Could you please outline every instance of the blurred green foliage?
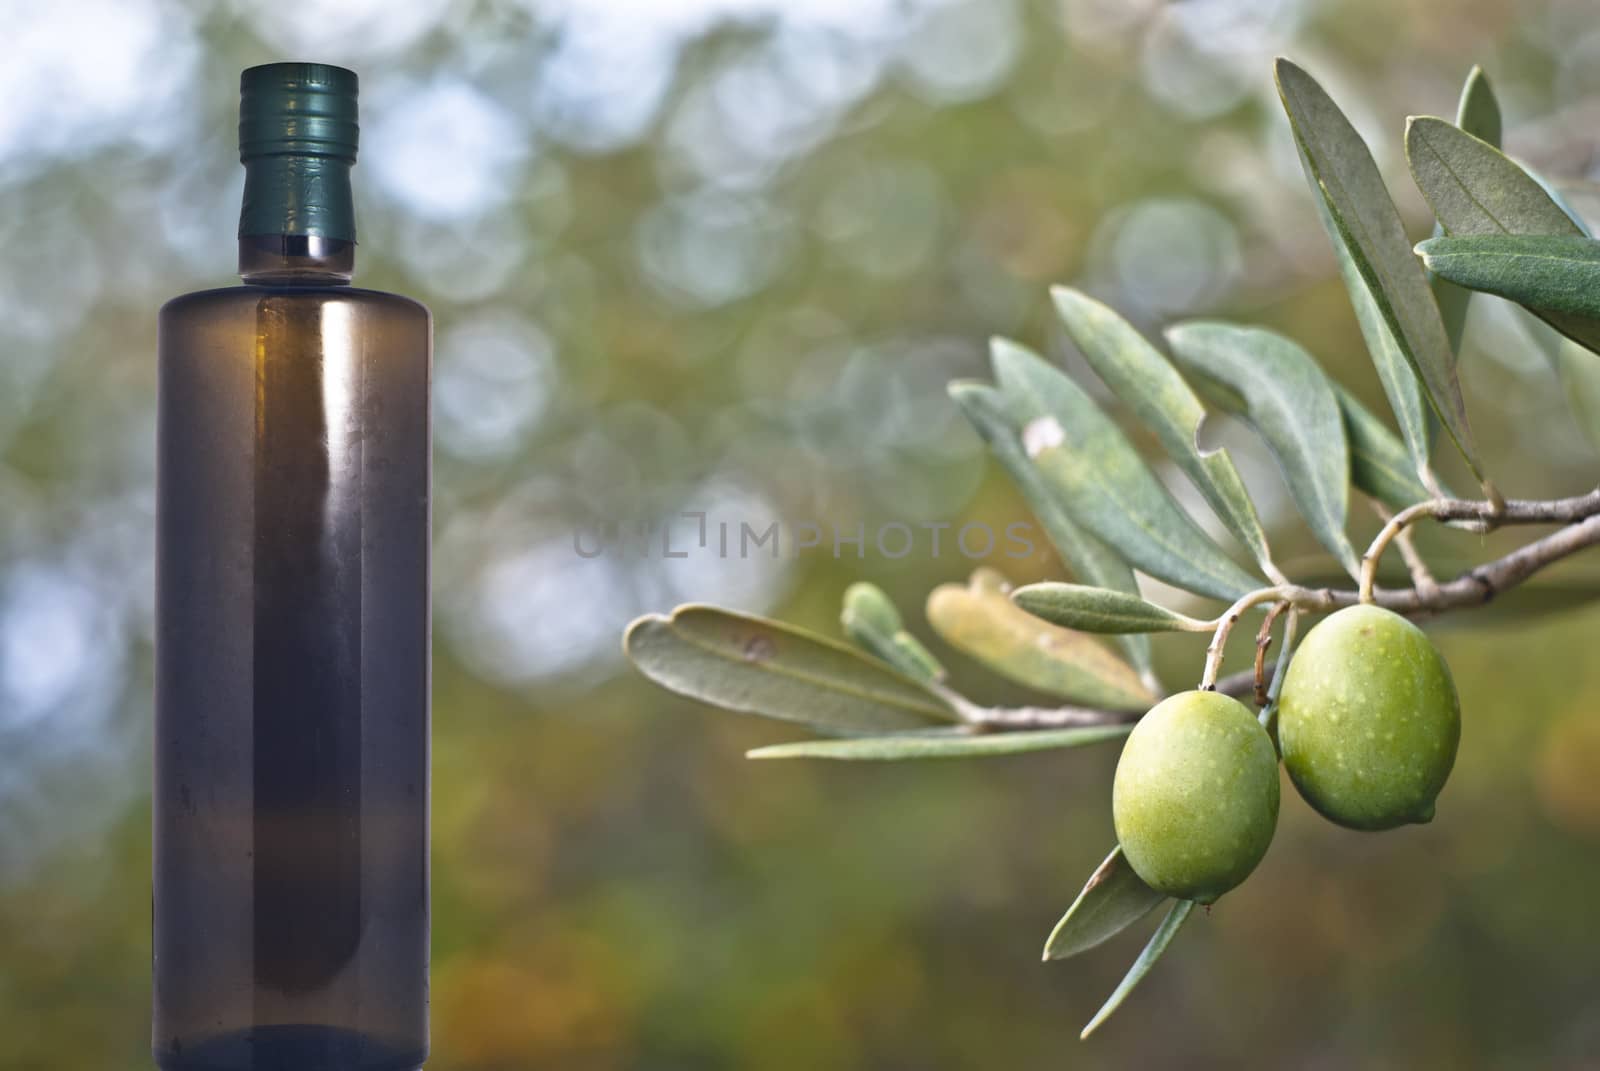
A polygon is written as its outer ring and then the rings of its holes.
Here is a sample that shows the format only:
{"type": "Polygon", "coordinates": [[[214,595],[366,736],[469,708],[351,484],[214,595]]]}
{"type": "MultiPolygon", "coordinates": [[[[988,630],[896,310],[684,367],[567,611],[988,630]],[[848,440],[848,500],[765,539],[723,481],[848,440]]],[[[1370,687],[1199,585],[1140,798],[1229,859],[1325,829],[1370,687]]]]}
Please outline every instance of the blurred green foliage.
{"type": "MultiPolygon", "coordinates": [[[[363,73],[364,145],[357,172],[362,284],[420,296],[439,326],[433,1066],[468,1071],[533,1068],[858,1069],[1125,1067],[1589,1067],[1600,1048],[1600,851],[1600,665],[1586,656],[1596,614],[1438,633],[1464,698],[1463,749],[1434,823],[1376,839],[1333,829],[1288,794],[1277,842],[1252,881],[1186,927],[1182,946],[1132,999],[1141,1006],[1080,1047],[1076,1029],[1120,977],[1144,933],[1065,966],[1037,964],[1039,942],[1109,846],[1112,748],[898,768],[743,761],[783,732],[676,701],[624,671],[616,639],[626,619],[690,598],[733,604],[836,634],[841,592],[870,575],[905,609],[975,564],[957,555],[688,558],[574,552],[574,528],[706,511],[714,518],[1005,525],[1028,514],[944,393],[947,379],[980,373],[988,336],[1014,336],[1076,363],[1049,312],[1048,284],[1075,284],[1153,330],[1182,315],[1231,315],[1285,331],[1378,413],[1386,410],[1273,96],[1269,57],[1285,52],[1313,69],[1362,128],[1417,239],[1429,224],[1400,152],[1406,113],[1450,114],[1464,71],[1482,62],[1506,104],[1506,148],[1555,178],[1593,168],[1599,41],[1589,3],[1256,0],[846,3],[421,0],[408,4],[87,0],[14,13],[25,47],[0,77],[9,105],[1,126],[0,391],[0,1017],[9,1068],[143,1066],[146,1040],[154,308],[170,294],[228,280],[239,186],[232,131],[238,68],[287,55],[346,63],[363,73]]],[[[1555,367],[1497,302],[1473,301],[1461,371],[1479,446],[1505,493],[1539,497],[1592,487],[1597,458],[1566,409],[1555,367]]],[[[1262,448],[1233,424],[1205,430],[1231,449],[1283,559],[1319,555],[1262,448]]],[[[1426,549],[1461,561],[1494,553],[1502,540],[1437,531],[1426,549]]],[[[1191,637],[1158,637],[1157,664],[1173,681],[1198,670],[1191,637]]],[[[906,622],[967,688],[983,678],[910,612],[906,622]]],[[[1001,563],[1015,584],[1062,576],[1039,539],[1034,556],[1001,563]]]]}

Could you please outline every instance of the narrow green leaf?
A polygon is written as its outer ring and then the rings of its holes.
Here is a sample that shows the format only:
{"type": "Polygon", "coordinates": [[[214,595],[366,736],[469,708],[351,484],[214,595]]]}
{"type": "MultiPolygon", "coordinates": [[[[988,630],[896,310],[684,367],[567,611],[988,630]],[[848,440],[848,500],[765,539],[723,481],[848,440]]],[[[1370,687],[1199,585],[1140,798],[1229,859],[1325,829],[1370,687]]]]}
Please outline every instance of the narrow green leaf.
{"type": "Polygon", "coordinates": [[[803,723],[822,731],[848,736],[927,728],[955,720],[955,715],[914,681],[848,647],[784,624],[708,606],[686,605],[667,615],[647,615],[632,622],[623,640],[626,653],[643,674],[668,690],[721,708],[803,723]]]}
{"type": "Polygon", "coordinates": [[[942,680],[945,674],[943,668],[930,652],[904,628],[899,614],[885,593],[875,585],[867,582],[857,582],[845,591],[841,616],[841,624],[852,641],[912,678],[933,681],[942,680]]]}
{"type": "Polygon", "coordinates": [[[1042,958],[1047,961],[1065,959],[1098,946],[1143,917],[1166,898],[1144,883],[1125,859],[1119,844],[1095,871],[1070,907],[1054,928],[1046,942],[1042,958]]]}
{"type": "MultiPolygon", "coordinates": [[[[1080,581],[1095,586],[1137,594],[1137,582],[1130,566],[1120,556],[1070,518],[1025,453],[1020,436],[1031,415],[1031,411],[1011,413],[1002,394],[991,386],[970,382],[952,382],[948,391],[1021,493],[1062,559],[1080,581]]],[[[1143,635],[1125,635],[1118,639],[1136,668],[1144,675],[1152,670],[1150,641],[1143,635]]]]}
{"type": "Polygon", "coordinates": [[[854,621],[854,628],[861,631],[864,639],[877,641],[885,637],[890,637],[904,629],[903,621],[896,607],[881,588],[869,582],[855,582],[846,589],[842,600],[843,614],[848,616],[854,621]]]}
{"type": "Polygon", "coordinates": [[[1178,901],[1170,910],[1115,991],[1082,1031],[1079,1038],[1086,1038],[1114,1013],[1160,958],[1195,906],[1193,901],[1178,901]]]}
{"type": "Polygon", "coordinates": [[[1568,337],[1592,349],[1600,349],[1600,241],[1580,236],[1501,235],[1432,238],[1416,246],[1426,265],[1437,274],[1470,289],[1495,294],[1521,304],[1568,337]]]}
{"type": "Polygon", "coordinates": [[[1442,423],[1479,479],[1486,479],[1471,432],[1454,367],[1454,358],[1428,279],[1410,250],[1403,224],[1367,146],[1341,111],[1309,74],[1283,58],[1275,65],[1280,95],[1310,175],[1396,344],[1421,382],[1442,423]]]}
{"type": "Polygon", "coordinates": [[[1405,447],[1383,423],[1344,388],[1335,383],[1334,388],[1342,415],[1350,453],[1351,481],[1356,488],[1397,511],[1434,497],[1417,476],[1405,447]]]}
{"type": "Polygon", "coordinates": [[[1492,144],[1438,118],[1423,116],[1408,119],[1405,142],[1408,161],[1415,180],[1447,235],[1518,234],[1580,235],[1582,231],[1534,178],[1492,144]]]}
{"type": "Polygon", "coordinates": [[[1207,624],[1123,592],[1066,583],[1044,582],[1021,587],[1012,594],[1012,601],[1028,613],[1062,627],[1090,633],[1113,634],[1205,630],[1207,624]]]}
{"type": "Polygon", "coordinates": [[[1242,542],[1269,577],[1276,575],[1263,527],[1238,471],[1225,450],[1204,451],[1197,441],[1207,410],[1170,362],[1128,322],[1107,306],[1069,287],[1054,287],[1051,292],[1058,315],[1088,363],[1111,390],[1160,441],[1169,456],[1180,467],[1229,530],[1242,542]]]}
{"type": "Polygon", "coordinates": [[[997,339],[993,345],[993,364],[999,387],[1012,411],[1029,414],[1022,436],[1024,450],[1062,507],[1076,521],[1117,550],[1136,568],[1176,586],[1229,601],[1258,586],[1258,581],[1223,552],[1180,507],[1147,466],[1125,436],[1074,381],[1035,354],[1016,344],[997,339]]]}
{"type": "Polygon", "coordinates": [[[1041,621],[1012,604],[1002,578],[992,570],[979,569],[967,585],[947,584],[934,589],[929,595],[926,618],[945,641],[1009,679],[1037,690],[1098,707],[1127,710],[1145,710],[1156,698],[1134,669],[1092,638],[1041,621]]]}
{"type": "MultiPolygon", "coordinates": [[[[1431,117],[1418,117],[1408,121],[1407,150],[1417,184],[1433,207],[1440,222],[1435,235],[1463,236],[1503,234],[1591,236],[1587,225],[1548,181],[1500,152],[1496,140],[1472,138],[1473,131],[1457,130],[1431,117]]],[[[1592,350],[1600,353],[1600,330],[1584,319],[1553,310],[1529,310],[1557,331],[1592,350]]],[[[1457,285],[1456,292],[1470,293],[1457,285]]]]}
{"type": "Polygon", "coordinates": [[[900,734],[896,736],[806,741],[764,747],[746,753],[749,759],[810,758],[853,761],[886,761],[965,758],[1018,754],[1043,750],[1084,746],[1124,737],[1132,730],[1132,723],[1112,725],[1088,726],[1055,730],[973,733],[963,730],[900,734]]]}
{"type": "Polygon", "coordinates": [[[1433,481],[1431,450],[1437,424],[1424,397],[1423,388],[1356,263],[1348,241],[1335,220],[1314,179],[1310,163],[1301,152],[1302,167],[1313,185],[1313,201],[1320,220],[1334,248],[1341,278],[1351,302],[1359,328],[1403,437],[1412,468],[1420,481],[1433,481]]]}
{"type": "MultiPolygon", "coordinates": [[[[1414,117],[1408,122],[1406,146],[1415,181],[1431,205],[1445,234],[1454,237],[1504,235],[1586,236],[1584,228],[1552,196],[1543,182],[1491,145],[1435,117],[1414,117]]],[[[1600,350],[1600,324],[1555,308],[1528,307],[1561,333],[1590,348],[1600,350]]]]}
{"type": "Polygon", "coordinates": [[[1339,402],[1327,378],[1311,355],[1288,338],[1267,330],[1215,322],[1196,321],[1172,326],[1165,334],[1177,361],[1198,380],[1218,404],[1244,418],[1262,435],[1279,463],[1293,498],[1320,542],[1352,573],[1359,572],[1359,559],[1344,530],[1347,515],[1350,462],[1339,402]]]}
{"type": "MultiPolygon", "coordinates": [[[[1502,120],[1499,105],[1488,79],[1480,67],[1474,65],[1465,82],[1458,105],[1456,124],[1458,128],[1498,148],[1501,142],[1502,120]]],[[[1430,274],[1430,280],[1452,350],[1459,356],[1461,340],[1471,292],[1430,274]]],[[[1436,223],[1434,237],[1445,233],[1441,224],[1436,223]]]]}
{"type": "Polygon", "coordinates": [[[1474,65],[1465,80],[1458,104],[1456,124],[1459,128],[1492,145],[1500,146],[1502,138],[1502,114],[1498,101],[1487,76],[1480,66],[1474,65]]]}
{"type": "Polygon", "coordinates": [[[1467,315],[1470,305],[1471,292],[1429,272],[1429,278],[1452,351],[1459,358],[1467,315]]]}

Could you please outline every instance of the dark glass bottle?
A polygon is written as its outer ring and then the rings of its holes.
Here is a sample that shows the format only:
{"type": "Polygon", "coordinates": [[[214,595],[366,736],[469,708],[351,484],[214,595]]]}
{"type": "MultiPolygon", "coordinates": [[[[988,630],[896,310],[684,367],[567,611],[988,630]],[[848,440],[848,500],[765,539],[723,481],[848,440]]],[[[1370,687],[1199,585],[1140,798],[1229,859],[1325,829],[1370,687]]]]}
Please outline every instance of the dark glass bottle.
{"type": "Polygon", "coordinates": [[[242,75],[241,158],[248,169],[238,248],[243,285],[182,295],[163,306],[159,326],[158,626],[154,814],[154,1054],[165,1071],[415,1071],[427,1052],[429,706],[430,316],[416,301],[350,286],[355,246],[349,182],[356,146],[356,76],[338,67],[273,63],[242,75]]]}

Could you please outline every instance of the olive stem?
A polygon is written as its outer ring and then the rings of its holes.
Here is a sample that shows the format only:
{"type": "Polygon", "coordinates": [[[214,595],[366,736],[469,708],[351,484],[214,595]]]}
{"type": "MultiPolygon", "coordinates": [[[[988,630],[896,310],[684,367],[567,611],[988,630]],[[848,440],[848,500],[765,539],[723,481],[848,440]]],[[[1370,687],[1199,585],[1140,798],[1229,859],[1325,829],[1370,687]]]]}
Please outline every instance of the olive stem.
{"type": "MultiPolygon", "coordinates": [[[[1434,499],[1410,506],[1391,517],[1374,539],[1363,557],[1358,594],[1359,602],[1370,603],[1375,601],[1374,590],[1377,565],[1389,543],[1419,519],[1429,517],[1439,521],[1472,520],[1480,522],[1484,531],[1508,524],[1574,523],[1600,516],[1600,488],[1585,495],[1551,500],[1506,500],[1498,496],[1485,500],[1434,499]]],[[[1484,566],[1469,572],[1469,576],[1490,566],[1484,566]]],[[[1546,541],[1539,541],[1528,546],[1535,547],[1546,541]]]]}
{"type": "MultiPolygon", "coordinates": [[[[1395,541],[1412,579],[1413,586],[1423,593],[1430,592],[1437,587],[1437,582],[1425,560],[1416,547],[1413,537],[1413,529],[1407,528],[1396,533],[1395,541]]],[[[1369,503],[1380,519],[1386,523],[1392,519],[1393,515],[1378,499],[1369,499],[1369,503]]]]}
{"type": "MultiPolygon", "coordinates": [[[[1130,723],[1138,720],[1144,712],[1137,710],[1116,710],[1071,706],[1045,707],[982,707],[965,700],[961,718],[976,732],[1018,731],[1069,728],[1081,726],[1130,723]]],[[[1249,694],[1254,684],[1253,669],[1225,676],[1216,682],[1215,689],[1218,693],[1237,697],[1249,694]]]]}
{"type": "Polygon", "coordinates": [[[1489,510],[1485,517],[1492,525],[1505,511],[1507,501],[1491,481],[1486,477],[1481,480],[1481,489],[1484,494],[1489,510]]]}
{"type": "Polygon", "coordinates": [[[1600,542],[1600,511],[1490,562],[1477,566],[1446,582],[1438,583],[1430,593],[1412,588],[1374,591],[1366,601],[1356,591],[1296,589],[1289,598],[1303,609],[1321,612],[1335,610],[1364,601],[1404,614],[1430,614],[1481,605],[1489,601],[1496,595],[1521,583],[1545,567],[1574,553],[1600,542]]]}
{"type": "Polygon", "coordinates": [[[1299,590],[1293,585],[1258,589],[1243,595],[1214,622],[1214,632],[1208,648],[1201,680],[1198,687],[1202,690],[1212,690],[1215,686],[1227,639],[1234,625],[1245,612],[1258,604],[1288,598],[1290,593],[1299,590]]]}
{"type": "Polygon", "coordinates": [[[1363,603],[1373,603],[1376,570],[1384,552],[1392,541],[1403,532],[1407,532],[1411,524],[1424,517],[1437,517],[1449,500],[1439,499],[1415,504],[1390,517],[1371,543],[1362,558],[1359,579],[1358,598],[1363,603]]]}
{"type": "Polygon", "coordinates": [[[1255,701],[1258,708],[1265,707],[1269,698],[1265,673],[1265,659],[1266,653],[1272,642],[1272,631],[1278,617],[1292,605],[1288,602],[1281,600],[1274,603],[1267,613],[1257,635],[1254,667],[1255,701]]]}

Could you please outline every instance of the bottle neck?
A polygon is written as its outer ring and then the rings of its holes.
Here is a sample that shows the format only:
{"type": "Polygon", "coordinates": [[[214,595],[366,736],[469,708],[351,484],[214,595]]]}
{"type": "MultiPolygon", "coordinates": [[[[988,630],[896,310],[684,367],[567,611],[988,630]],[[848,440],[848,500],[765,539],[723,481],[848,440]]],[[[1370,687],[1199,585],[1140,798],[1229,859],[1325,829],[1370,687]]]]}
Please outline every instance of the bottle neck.
{"type": "Polygon", "coordinates": [[[246,283],[272,285],[344,285],[352,280],[355,256],[355,242],[312,235],[270,234],[239,237],[238,246],[238,273],[246,283]]]}
{"type": "Polygon", "coordinates": [[[323,285],[349,283],[354,269],[355,230],[350,178],[351,159],[317,154],[281,153],[245,159],[246,175],[239,230],[239,273],[246,282],[323,285]]]}

